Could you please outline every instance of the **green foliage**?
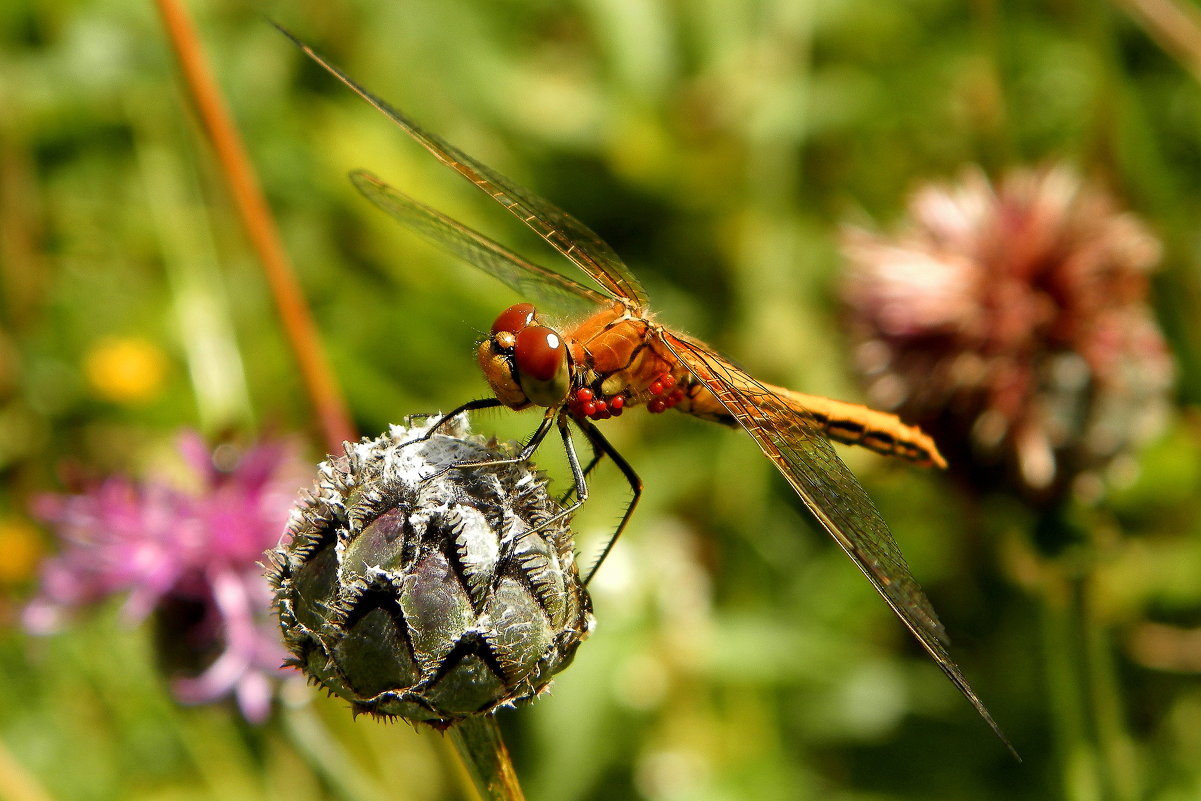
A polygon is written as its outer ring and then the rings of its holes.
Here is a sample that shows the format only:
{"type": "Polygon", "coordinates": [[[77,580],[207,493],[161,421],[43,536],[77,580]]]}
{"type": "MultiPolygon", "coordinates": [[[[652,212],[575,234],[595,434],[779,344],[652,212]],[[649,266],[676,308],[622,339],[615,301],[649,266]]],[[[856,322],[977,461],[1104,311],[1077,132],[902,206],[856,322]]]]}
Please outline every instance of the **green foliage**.
{"type": "MultiPolygon", "coordinates": [[[[592,586],[599,627],[546,700],[500,718],[531,799],[1187,799],[1201,795],[1201,645],[1201,438],[1195,405],[1201,397],[1197,221],[1201,216],[1201,86],[1123,13],[1100,2],[1022,3],[576,0],[306,2],[267,9],[357,79],[460,147],[569,210],[611,242],[643,279],[662,318],[712,342],[766,380],[840,398],[857,396],[836,304],[838,226],[849,220],[894,220],[912,187],[977,162],[990,169],[1062,159],[1107,182],[1166,242],[1156,307],[1179,360],[1179,400],[1169,432],[1130,466],[1128,484],[1080,515],[1087,537],[1079,553],[1043,561],[1029,540],[1029,512],[1001,498],[966,503],[943,478],[848,452],[955,640],[954,656],[1027,761],[1015,764],[833,544],[823,538],[747,437],[673,416],[631,415],[604,428],[648,486],[634,523],[592,586]],[[1081,749],[1087,735],[1062,725],[1075,698],[1123,757],[1097,767],[1081,749]],[[1072,656],[1092,649],[1104,671],[1074,682],[1072,656]],[[1072,602],[1087,604],[1088,631],[1070,631],[1072,602]]],[[[19,526],[37,492],[59,489],[72,470],[135,472],[185,424],[208,432],[315,429],[268,292],[188,105],[152,4],[44,0],[3,4],[0,19],[0,526],[19,526]],[[103,360],[119,344],[134,347],[130,374],[103,360]]],[[[507,291],[400,230],[352,190],[345,173],[360,166],[547,264],[556,257],[305,59],[248,4],[194,4],[205,47],[256,165],[360,431],[374,434],[409,413],[447,409],[487,391],[473,360],[473,340],[511,299],[507,291]]],[[[231,709],[175,707],[143,639],[101,614],[49,640],[21,634],[18,619],[30,578],[6,577],[0,650],[0,795],[26,785],[25,799],[459,798],[464,792],[438,735],[349,718],[335,701],[293,698],[267,727],[251,729],[231,709]]],[[[626,501],[621,476],[603,465],[579,524],[586,560],[626,501]]],[[[515,438],[533,430],[535,417],[497,414],[476,420],[475,429],[515,438]]],[[[538,459],[563,473],[550,447],[538,459]]]]}

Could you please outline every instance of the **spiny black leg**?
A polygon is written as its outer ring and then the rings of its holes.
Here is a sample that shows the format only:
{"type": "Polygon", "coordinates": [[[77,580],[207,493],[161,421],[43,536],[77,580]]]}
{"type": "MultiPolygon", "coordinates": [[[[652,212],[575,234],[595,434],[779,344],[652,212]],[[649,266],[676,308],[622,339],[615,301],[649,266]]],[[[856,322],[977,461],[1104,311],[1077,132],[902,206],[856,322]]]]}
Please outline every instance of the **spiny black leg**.
{"type": "MultiPolygon", "coordinates": [[[[552,407],[547,409],[543,419],[534,433],[518,454],[511,457],[478,461],[468,461],[449,465],[441,470],[426,477],[422,480],[430,480],[443,475],[451,470],[467,469],[512,464],[528,460],[541,444],[554,422],[559,410],[552,407]]],[[[499,402],[482,406],[473,406],[473,404],[482,404],[487,401],[474,401],[455,410],[454,414],[479,408],[489,408],[494,405],[499,405],[499,402]]]]}
{"type": "Polygon", "coordinates": [[[493,397],[470,401],[461,405],[438,419],[422,437],[414,441],[426,441],[442,426],[459,415],[465,413],[498,407],[502,405],[499,399],[493,397]]]}
{"type": "Polygon", "coordinates": [[[643,487],[641,480],[631,466],[608,441],[594,424],[586,419],[575,419],[576,423],[587,437],[596,452],[602,453],[610,458],[626,478],[632,491],[632,496],[615,530],[584,579],[585,586],[589,583],[611,550],[628,523],[641,496],[643,487]]]}
{"type": "MultiPolygon", "coordinates": [[[[587,466],[584,467],[582,473],[585,479],[588,477],[604,455],[591,441],[589,443],[592,449],[593,455],[587,466]]],[[[560,497],[559,501],[560,505],[568,504],[569,500],[577,491],[576,487],[572,486],[560,497]]]]}
{"type": "MultiPolygon", "coordinates": [[[[556,419],[568,463],[574,479],[574,492],[578,499],[569,506],[566,506],[553,516],[543,521],[534,529],[530,533],[541,531],[572,515],[587,500],[588,494],[586,479],[587,470],[581,467],[570,432],[568,412],[561,410],[557,414],[556,419]]],[[[594,457],[593,464],[597,461],[594,457]]]]}
{"type": "Polygon", "coordinates": [[[595,456],[587,469],[581,468],[568,425],[568,416],[564,413],[560,413],[557,420],[566,455],[574,480],[574,490],[577,500],[570,508],[572,512],[588,499],[588,490],[586,480],[587,473],[600,457],[595,456]]]}

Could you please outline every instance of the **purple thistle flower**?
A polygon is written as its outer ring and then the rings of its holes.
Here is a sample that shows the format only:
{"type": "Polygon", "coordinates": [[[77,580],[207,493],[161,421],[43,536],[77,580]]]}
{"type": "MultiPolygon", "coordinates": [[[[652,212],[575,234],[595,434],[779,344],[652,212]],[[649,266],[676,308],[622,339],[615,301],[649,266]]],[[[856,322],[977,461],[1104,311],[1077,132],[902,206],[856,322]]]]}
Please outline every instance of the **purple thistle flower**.
{"type": "Polygon", "coordinates": [[[174,676],[173,689],[180,701],[194,705],[233,695],[246,718],[259,723],[268,716],[274,684],[292,675],[280,669],[286,654],[270,611],[272,594],[258,563],[264,551],[277,545],[298,488],[305,484],[307,469],[293,461],[290,447],[278,441],[240,450],[224,444],[211,452],[195,432],[181,435],[178,447],[191,474],[189,487],[158,481],[138,483],[124,477],[111,477],[81,494],[43,496],[35,500],[34,514],[53,527],[65,547],[44,564],[40,592],[24,611],[25,628],[37,634],[58,630],[69,613],[115,595],[126,596],[120,615],[130,625],[154,615],[164,664],[174,676]]]}
{"type": "Polygon", "coordinates": [[[845,293],[858,346],[859,362],[874,401],[895,410],[933,434],[952,466],[968,471],[975,486],[994,486],[1000,477],[1032,501],[1056,501],[1074,489],[1094,498],[1100,492],[1101,474],[1155,432],[1164,418],[1174,373],[1171,357],[1148,304],[1148,275],[1158,261],[1161,247],[1149,230],[1103,190],[1086,182],[1064,165],[1011,172],[994,185],[979,170],[967,169],[956,184],[923,186],[909,201],[909,225],[893,235],[852,229],[844,237],[844,252],[851,266],[845,293]]]}

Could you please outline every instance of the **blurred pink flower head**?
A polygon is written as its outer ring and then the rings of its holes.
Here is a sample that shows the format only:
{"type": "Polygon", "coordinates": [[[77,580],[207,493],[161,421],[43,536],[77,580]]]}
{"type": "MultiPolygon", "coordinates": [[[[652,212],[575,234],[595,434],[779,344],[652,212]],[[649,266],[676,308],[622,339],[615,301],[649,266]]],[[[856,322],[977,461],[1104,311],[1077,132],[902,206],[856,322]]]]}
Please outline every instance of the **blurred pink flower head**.
{"type": "Polygon", "coordinates": [[[291,675],[280,668],[286,656],[271,610],[272,595],[259,564],[265,550],[276,546],[286,525],[291,505],[308,472],[284,443],[272,442],[241,450],[224,444],[211,453],[196,433],[182,434],[178,447],[191,473],[188,487],[159,481],[136,483],[125,477],[111,477],[83,494],[41,496],[35,503],[34,514],[52,526],[63,544],[61,552],[44,564],[40,592],[23,612],[26,629],[39,634],[59,629],[68,613],[114,595],[126,596],[121,613],[126,623],[139,623],[153,613],[164,665],[174,673],[173,690],[183,703],[207,703],[233,694],[246,718],[261,722],[269,713],[275,683],[291,675]]]}
{"type": "Polygon", "coordinates": [[[1174,371],[1167,347],[1147,304],[1148,274],[1161,255],[1158,242],[1135,216],[1119,211],[1109,194],[1085,183],[1067,166],[1014,171],[994,186],[979,169],[967,169],[955,185],[922,187],[909,201],[909,225],[894,235],[851,229],[845,233],[844,252],[851,265],[845,291],[857,344],[857,361],[875,401],[930,431],[951,461],[982,479],[1000,470],[1024,495],[1047,501],[1071,489],[1096,489],[1097,472],[1152,434],[1163,420],[1174,371]]]}

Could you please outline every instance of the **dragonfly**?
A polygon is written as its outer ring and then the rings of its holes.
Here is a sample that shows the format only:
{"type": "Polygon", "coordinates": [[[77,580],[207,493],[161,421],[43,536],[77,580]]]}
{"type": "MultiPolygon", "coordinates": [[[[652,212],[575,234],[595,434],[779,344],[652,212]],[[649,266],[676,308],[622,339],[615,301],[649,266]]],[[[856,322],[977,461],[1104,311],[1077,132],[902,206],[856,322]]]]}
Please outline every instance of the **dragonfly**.
{"type": "Polygon", "coordinates": [[[531,262],[488,237],[401,192],[365,170],[352,171],[351,182],[376,206],[436,245],[483,270],[529,299],[501,311],[476,354],[494,397],[469,402],[450,414],[501,406],[516,410],[541,407],[544,418],[516,459],[529,458],[555,425],[560,431],[576,485],[577,506],[587,498],[586,477],[603,454],[613,461],[631,484],[633,498],[588,577],[593,575],[630,519],[643,488],[629,463],[606,440],[595,424],[641,406],[654,415],[672,409],[746,431],[824,529],[859,568],[924,649],[1016,758],[1017,752],[949,654],[946,630],[911,572],[891,531],[858,480],[837,455],[830,441],[860,446],[922,466],[946,467],[933,439],[891,414],[761,382],[707,344],[655,321],[641,283],[613,249],[581,221],[418,125],[281,27],[302,52],[385,116],[443,164],[475,185],[548,243],[592,281],[592,287],[531,262]],[[569,432],[570,422],[588,438],[594,454],[589,466],[580,466],[569,432]],[[539,309],[549,307],[579,321],[570,328],[555,328],[539,309]]]}

